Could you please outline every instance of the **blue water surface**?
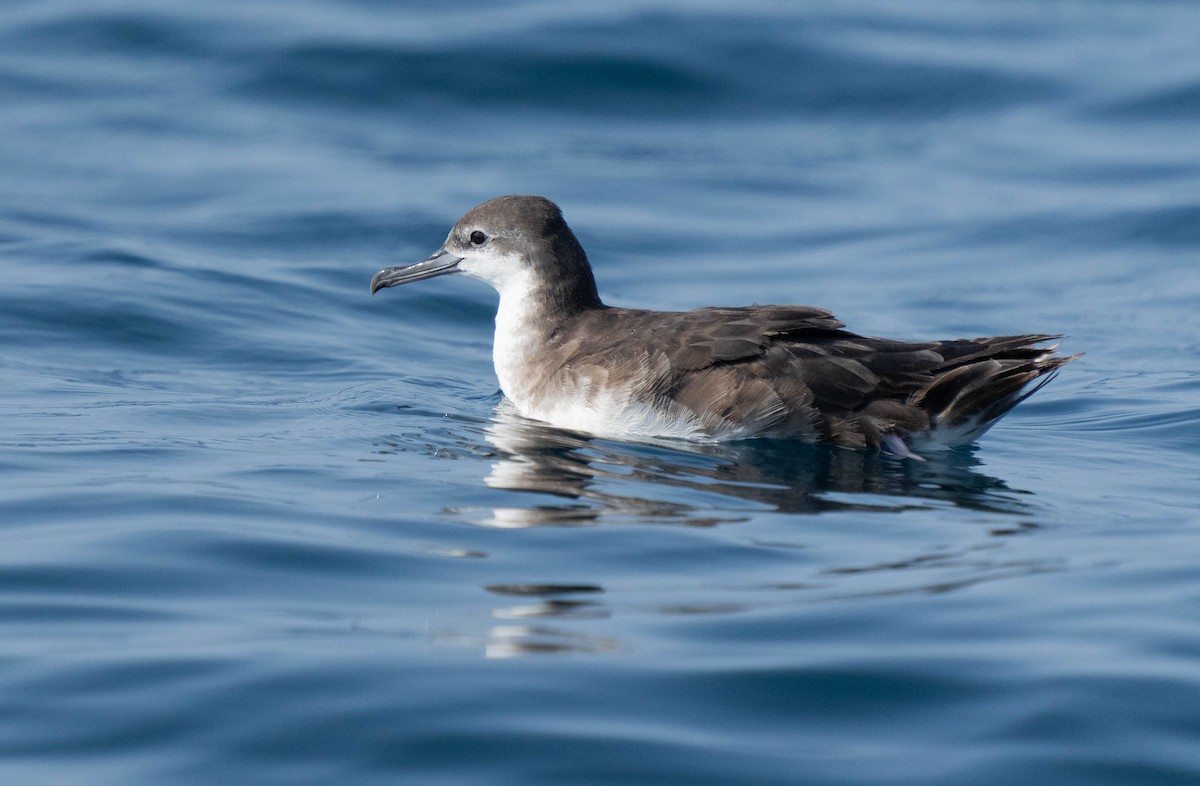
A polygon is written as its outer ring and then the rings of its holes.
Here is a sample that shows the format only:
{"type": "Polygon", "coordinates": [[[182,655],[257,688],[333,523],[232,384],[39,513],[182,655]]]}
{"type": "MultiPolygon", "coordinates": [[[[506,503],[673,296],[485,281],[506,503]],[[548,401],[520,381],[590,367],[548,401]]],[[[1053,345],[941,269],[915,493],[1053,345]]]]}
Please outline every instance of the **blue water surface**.
{"type": "Polygon", "coordinates": [[[0,781],[5,783],[858,784],[1194,784],[1200,778],[1200,6],[1190,2],[682,2],[494,2],[9,0],[0,16],[0,659],[0,781]],[[542,193],[558,202],[589,252],[608,303],[669,309],[784,301],[829,307],[860,333],[917,339],[1027,332],[1067,333],[1062,350],[1088,353],[973,446],[921,464],[884,455],[782,444],[704,447],[595,440],[522,421],[503,404],[490,363],[494,292],[458,277],[368,295],[374,271],[432,253],[465,209],[501,193],[542,193]]]}

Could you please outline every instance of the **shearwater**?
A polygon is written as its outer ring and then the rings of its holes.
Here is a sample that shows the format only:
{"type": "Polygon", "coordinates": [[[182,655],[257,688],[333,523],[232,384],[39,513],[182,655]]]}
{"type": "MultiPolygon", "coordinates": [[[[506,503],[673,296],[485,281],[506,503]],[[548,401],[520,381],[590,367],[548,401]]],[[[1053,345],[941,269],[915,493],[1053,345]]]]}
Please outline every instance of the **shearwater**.
{"type": "Polygon", "coordinates": [[[861,336],[849,331],[827,310],[808,306],[774,305],[702,308],[682,313],[609,307],[600,300],[588,258],[554,202],[539,196],[508,195],[491,199],[470,210],[455,224],[441,248],[423,262],[383,269],[372,278],[371,291],[459,272],[484,281],[499,291],[492,359],[501,389],[522,415],[565,429],[620,439],[668,437],[707,441],[781,437],[853,448],[885,447],[903,457],[921,459],[913,450],[960,445],[975,440],[1010,409],[1049,381],[1057,369],[1074,359],[1038,345],[1061,336],[1036,334],[915,342],[861,336]]]}

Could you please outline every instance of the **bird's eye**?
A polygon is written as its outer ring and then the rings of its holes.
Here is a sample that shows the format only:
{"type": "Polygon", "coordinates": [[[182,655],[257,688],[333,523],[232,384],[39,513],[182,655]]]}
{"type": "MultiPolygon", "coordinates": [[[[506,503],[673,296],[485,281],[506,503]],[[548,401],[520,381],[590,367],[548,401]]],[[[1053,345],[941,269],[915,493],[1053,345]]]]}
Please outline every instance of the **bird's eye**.
{"type": "Polygon", "coordinates": [[[472,245],[479,246],[483,245],[488,239],[484,232],[477,230],[470,234],[469,238],[472,245]]]}

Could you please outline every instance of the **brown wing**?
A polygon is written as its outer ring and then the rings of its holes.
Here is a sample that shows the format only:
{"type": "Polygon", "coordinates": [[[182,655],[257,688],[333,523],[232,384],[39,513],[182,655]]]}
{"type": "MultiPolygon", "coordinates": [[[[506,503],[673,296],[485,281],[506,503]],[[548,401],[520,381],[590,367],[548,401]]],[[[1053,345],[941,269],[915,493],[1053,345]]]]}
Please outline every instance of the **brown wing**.
{"type": "Polygon", "coordinates": [[[997,418],[1020,399],[1018,394],[1028,382],[1068,360],[1050,357],[1050,350],[1031,346],[1054,336],[1032,335],[915,343],[860,336],[846,331],[829,310],[798,306],[755,306],[743,308],[708,308],[687,312],[656,312],[610,309],[595,312],[577,326],[588,333],[590,345],[605,347],[591,362],[612,368],[621,364],[658,369],[652,394],[667,397],[695,413],[708,425],[736,424],[754,435],[827,440],[850,448],[878,444],[882,435],[893,431],[902,435],[927,430],[933,421],[949,423],[971,417],[997,418]]]}

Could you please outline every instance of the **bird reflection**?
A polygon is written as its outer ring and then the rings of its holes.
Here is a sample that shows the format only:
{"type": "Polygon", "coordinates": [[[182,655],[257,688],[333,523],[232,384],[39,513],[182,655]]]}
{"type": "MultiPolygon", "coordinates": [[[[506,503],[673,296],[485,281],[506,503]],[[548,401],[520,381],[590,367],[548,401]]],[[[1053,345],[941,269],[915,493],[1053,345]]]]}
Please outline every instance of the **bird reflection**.
{"type": "MultiPolygon", "coordinates": [[[[949,507],[987,514],[970,518],[986,523],[986,536],[969,527],[963,537],[856,555],[852,551],[783,577],[712,578],[697,585],[666,587],[650,598],[616,600],[605,585],[587,580],[558,583],[521,582],[483,586],[493,599],[486,633],[449,632],[439,637],[447,643],[479,647],[487,657],[502,658],[572,652],[601,653],[623,651],[629,645],[612,634],[622,629],[615,618],[634,610],[674,616],[735,613],[764,604],[953,591],[983,582],[1063,569],[1061,555],[1012,554],[998,537],[1033,530],[1037,510],[1033,496],[980,471],[980,463],[970,449],[934,455],[926,463],[900,459],[887,454],[772,441],[716,445],[614,442],[559,430],[524,418],[502,401],[489,421],[463,421],[443,434],[424,429],[386,441],[387,450],[424,450],[440,457],[476,456],[488,462],[486,485],[507,491],[485,509],[447,508],[457,519],[502,528],[565,527],[613,523],[703,526],[751,520],[763,513],[814,514],[861,511],[884,514],[949,507]]],[[[806,543],[751,538],[756,547],[806,550],[806,543]]]]}
{"type": "Polygon", "coordinates": [[[493,488],[539,493],[561,498],[563,503],[495,508],[486,524],[499,527],[564,526],[594,523],[602,519],[621,519],[705,526],[743,520],[756,510],[808,514],[847,510],[902,511],[948,505],[1004,514],[1019,514],[1029,511],[1021,492],[977,470],[979,463],[970,449],[947,452],[924,463],[900,460],[880,452],[853,451],[785,441],[759,440],[737,444],[704,445],[689,443],[636,444],[611,442],[554,429],[521,417],[505,400],[498,408],[484,435],[496,451],[486,483],[493,488]]]}
{"type": "Polygon", "coordinates": [[[484,587],[488,592],[504,597],[520,597],[524,602],[493,609],[492,617],[504,622],[491,626],[484,647],[485,655],[490,658],[513,657],[520,655],[559,652],[609,652],[619,650],[616,640],[566,629],[555,622],[569,620],[593,620],[609,618],[611,609],[593,600],[582,599],[591,594],[604,592],[600,586],[587,585],[503,584],[484,587]]]}

